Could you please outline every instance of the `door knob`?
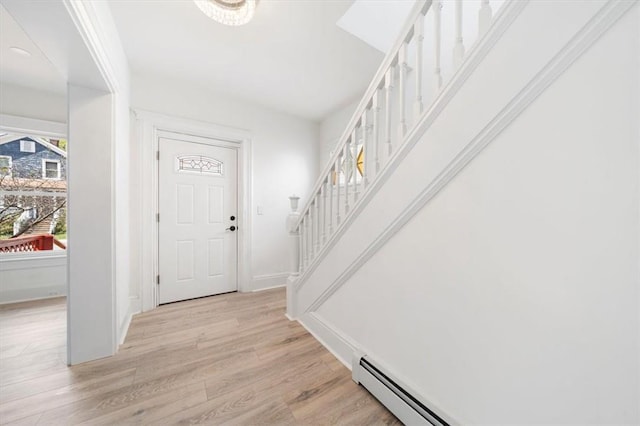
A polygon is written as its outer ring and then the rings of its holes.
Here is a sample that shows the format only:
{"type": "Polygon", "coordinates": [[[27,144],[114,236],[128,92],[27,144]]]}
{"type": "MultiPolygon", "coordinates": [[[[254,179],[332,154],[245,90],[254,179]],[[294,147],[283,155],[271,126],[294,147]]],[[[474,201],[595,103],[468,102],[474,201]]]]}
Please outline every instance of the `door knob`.
{"type": "Polygon", "coordinates": [[[230,226],[232,227],[226,228],[226,230],[235,231],[236,229],[236,227],[234,226],[230,226]]]}

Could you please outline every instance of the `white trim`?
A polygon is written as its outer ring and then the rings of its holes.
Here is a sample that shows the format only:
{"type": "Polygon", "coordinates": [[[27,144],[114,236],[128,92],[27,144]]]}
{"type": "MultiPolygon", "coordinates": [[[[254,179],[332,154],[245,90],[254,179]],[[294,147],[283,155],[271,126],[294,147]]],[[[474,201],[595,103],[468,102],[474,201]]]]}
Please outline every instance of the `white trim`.
{"type": "Polygon", "coordinates": [[[66,286],[47,286],[45,287],[41,287],[26,289],[4,291],[0,293],[0,305],[18,303],[30,301],[41,300],[62,297],[66,297],[67,293],[66,286]]]}
{"type": "MultiPolygon", "coordinates": [[[[477,42],[477,45],[450,79],[448,84],[444,88],[410,133],[406,136],[405,141],[394,153],[369,186],[365,189],[360,198],[346,217],[336,228],[334,232],[316,255],[312,262],[301,274],[296,287],[296,291],[303,286],[307,279],[322,260],[330,251],[360,213],[372,199],[426,131],[439,116],[477,67],[500,39],[502,35],[515,20],[524,9],[528,0],[509,2],[501,8],[501,12],[483,38],[477,42]]],[[[300,214],[301,221],[304,214],[300,214]]],[[[305,212],[306,207],[300,211],[305,212]]]]}
{"type": "Polygon", "coordinates": [[[348,338],[339,332],[333,327],[329,326],[317,313],[307,313],[297,320],[302,326],[346,367],[350,370],[352,369],[352,355],[357,349],[356,345],[348,340],[348,338]]]}
{"type": "Polygon", "coordinates": [[[4,253],[0,256],[0,270],[4,271],[8,270],[19,269],[25,268],[20,263],[37,261],[41,265],[56,264],[61,261],[66,262],[67,255],[65,250],[53,250],[49,251],[28,252],[4,253]],[[33,255],[26,255],[29,253],[33,253],[33,255]]]}
{"type": "Polygon", "coordinates": [[[130,296],[129,299],[128,313],[127,314],[125,320],[122,324],[119,330],[119,336],[118,338],[119,346],[123,344],[126,338],[131,323],[134,315],[140,313],[140,301],[139,297],[135,296],[130,296]]]}
{"type": "Polygon", "coordinates": [[[129,298],[130,306],[129,310],[131,315],[135,315],[141,312],[141,302],[139,297],[137,296],[130,296],[129,298]]]}
{"type": "Polygon", "coordinates": [[[12,177],[13,173],[12,172],[12,166],[13,160],[11,156],[7,155],[0,155],[0,159],[5,158],[9,159],[8,160],[8,173],[5,175],[4,176],[8,177],[12,177]]]}
{"type": "Polygon", "coordinates": [[[304,314],[298,321],[306,330],[347,368],[354,373],[357,380],[358,372],[353,369],[354,360],[358,359],[366,354],[369,359],[375,360],[375,365],[379,368],[411,394],[417,397],[451,425],[463,424],[449,414],[445,414],[430,396],[421,394],[415,390],[415,388],[408,384],[408,378],[398,377],[391,373],[393,370],[383,362],[379,360],[366,348],[360,347],[318,314],[314,312],[304,314]]]}
{"type": "Polygon", "coordinates": [[[118,346],[122,345],[124,342],[126,338],[128,331],[130,325],[132,320],[132,316],[133,316],[130,309],[130,305],[129,304],[128,311],[128,312],[125,318],[118,331],[119,331],[118,340],[118,346]]]}
{"type": "Polygon", "coordinates": [[[19,140],[19,146],[20,144],[19,151],[22,153],[36,154],[36,141],[30,138],[28,138],[32,140],[28,140],[25,138],[18,138],[15,140],[19,140]]]}
{"type": "Polygon", "coordinates": [[[252,181],[251,164],[252,158],[251,135],[249,131],[210,123],[168,116],[143,110],[134,110],[136,121],[136,137],[139,141],[141,166],[139,175],[141,192],[139,212],[142,216],[140,220],[141,256],[140,296],[142,304],[142,311],[148,311],[158,306],[156,278],[158,274],[158,228],[156,220],[158,209],[158,167],[156,157],[159,135],[174,137],[184,135],[193,138],[214,139],[216,144],[225,143],[238,148],[238,223],[243,225],[238,228],[238,291],[244,292],[252,290],[252,281],[250,272],[251,262],[251,242],[252,224],[251,209],[252,181]]]}
{"type": "Polygon", "coordinates": [[[260,291],[272,289],[277,288],[285,287],[287,279],[291,273],[285,272],[287,273],[266,274],[262,275],[254,276],[252,280],[252,291],[260,291]]]}
{"type": "Polygon", "coordinates": [[[42,158],[42,163],[41,161],[42,169],[42,178],[46,180],[61,180],[62,172],[61,164],[60,160],[42,158]],[[53,178],[49,177],[46,176],[46,163],[48,162],[57,164],[57,177],[53,178]]]}
{"type": "MultiPolygon", "coordinates": [[[[330,297],[392,237],[443,188],[481,152],[542,93],[559,77],[627,11],[634,5],[630,2],[621,2],[610,0],[529,82],[480,132],[471,140],[460,151],[443,169],[415,198],[378,236],[367,248],[354,259],[351,263],[304,311],[305,313],[315,311],[330,297]]],[[[419,132],[413,132],[416,142],[426,129],[421,122],[416,128],[419,132]]],[[[309,275],[306,270],[298,282],[296,290],[300,289],[305,279],[309,275]]],[[[350,219],[342,224],[347,227],[358,213],[354,212],[350,219]]],[[[335,235],[341,235],[344,230],[339,228],[335,235]]],[[[365,197],[367,201],[373,196],[369,192],[365,197]]],[[[364,202],[357,206],[362,208],[364,202]]]]}
{"type": "Polygon", "coordinates": [[[0,114],[0,130],[15,134],[26,136],[33,135],[38,136],[58,138],[67,138],[67,124],[65,123],[41,120],[4,114],[0,114]]]}

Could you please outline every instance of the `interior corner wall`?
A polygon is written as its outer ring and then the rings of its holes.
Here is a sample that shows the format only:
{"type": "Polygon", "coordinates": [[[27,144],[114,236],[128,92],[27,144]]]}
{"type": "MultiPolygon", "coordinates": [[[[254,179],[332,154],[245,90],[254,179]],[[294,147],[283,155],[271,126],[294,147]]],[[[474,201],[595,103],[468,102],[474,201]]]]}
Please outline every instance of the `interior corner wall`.
{"type": "Polygon", "coordinates": [[[133,75],[131,82],[131,108],[154,112],[173,117],[200,121],[249,131],[251,135],[252,222],[251,265],[252,281],[248,287],[255,290],[285,283],[289,268],[287,235],[285,221],[290,209],[288,197],[293,194],[299,195],[303,205],[318,174],[317,146],[318,134],[318,124],[314,122],[224,95],[213,93],[191,83],[146,73],[133,75]]]}
{"type": "Polygon", "coordinates": [[[67,123],[67,102],[65,94],[56,93],[43,91],[16,85],[0,82],[0,113],[9,115],[63,123],[67,123]]]}
{"type": "Polygon", "coordinates": [[[97,90],[68,85],[69,110],[68,183],[68,291],[69,303],[68,322],[69,336],[68,345],[69,365],[112,355],[116,346],[115,290],[114,283],[115,246],[114,187],[112,160],[113,138],[113,95],[97,90]]]}

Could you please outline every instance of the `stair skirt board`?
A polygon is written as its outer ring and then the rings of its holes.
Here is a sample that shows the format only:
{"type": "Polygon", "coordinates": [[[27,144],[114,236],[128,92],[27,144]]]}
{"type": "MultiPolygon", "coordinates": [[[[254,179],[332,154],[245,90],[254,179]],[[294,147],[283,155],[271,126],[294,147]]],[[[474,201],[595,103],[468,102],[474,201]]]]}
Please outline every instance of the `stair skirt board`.
{"type": "Polygon", "coordinates": [[[422,425],[449,426],[449,423],[420,401],[383,371],[375,363],[365,356],[361,356],[356,354],[353,359],[352,372],[352,379],[364,387],[403,423],[409,425],[422,425]]]}

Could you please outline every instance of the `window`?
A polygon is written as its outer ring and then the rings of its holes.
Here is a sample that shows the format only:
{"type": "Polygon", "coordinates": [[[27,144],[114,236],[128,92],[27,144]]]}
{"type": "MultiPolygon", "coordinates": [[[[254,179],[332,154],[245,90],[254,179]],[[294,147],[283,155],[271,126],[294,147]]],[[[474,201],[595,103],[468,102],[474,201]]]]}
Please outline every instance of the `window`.
{"type": "Polygon", "coordinates": [[[203,156],[195,155],[188,155],[184,156],[180,156],[176,157],[177,168],[178,172],[209,174],[220,176],[223,176],[223,163],[215,159],[203,156]]]}
{"type": "Polygon", "coordinates": [[[0,177],[6,176],[7,177],[11,177],[12,173],[12,158],[9,156],[0,156],[0,177]]]}
{"type": "Polygon", "coordinates": [[[42,174],[43,178],[48,179],[60,179],[61,175],[60,162],[57,160],[52,160],[42,159],[42,174]]]}
{"type": "Polygon", "coordinates": [[[20,151],[22,152],[35,153],[36,149],[35,144],[35,142],[30,140],[21,140],[20,143],[20,151]]]}

